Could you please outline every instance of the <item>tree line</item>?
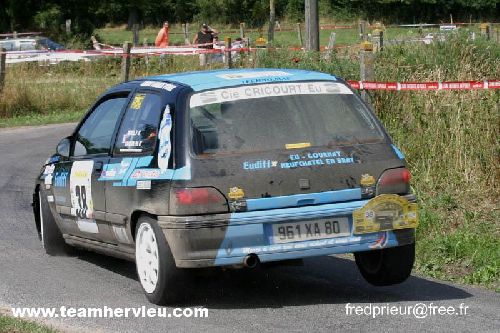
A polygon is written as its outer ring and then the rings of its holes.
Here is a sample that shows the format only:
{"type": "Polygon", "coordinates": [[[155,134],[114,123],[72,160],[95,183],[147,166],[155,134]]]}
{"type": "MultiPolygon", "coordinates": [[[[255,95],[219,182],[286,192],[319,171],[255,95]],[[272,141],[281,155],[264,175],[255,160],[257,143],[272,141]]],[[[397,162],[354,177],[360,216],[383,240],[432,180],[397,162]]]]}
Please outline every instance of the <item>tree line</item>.
{"type": "MultiPolygon", "coordinates": [[[[188,22],[207,22],[213,24],[237,24],[244,21],[249,27],[261,27],[268,21],[269,11],[269,0],[84,0],[0,0],[0,32],[14,31],[40,30],[53,35],[62,32],[67,19],[71,19],[73,34],[90,35],[94,29],[109,24],[126,24],[130,27],[136,23],[144,25],[159,25],[166,20],[173,23],[188,22]]],[[[350,20],[360,18],[371,20],[380,20],[386,23],[426,23],[448,22],[451,14],[456,21],[476,21],[485,20],[496,21],[499,17],[499,0],[319,0],[320,16],[340,20],[350,20]]],[[[275,0],[276,19],[294,22],[303,21],[304,13],[304,0],[275,0]]]]}

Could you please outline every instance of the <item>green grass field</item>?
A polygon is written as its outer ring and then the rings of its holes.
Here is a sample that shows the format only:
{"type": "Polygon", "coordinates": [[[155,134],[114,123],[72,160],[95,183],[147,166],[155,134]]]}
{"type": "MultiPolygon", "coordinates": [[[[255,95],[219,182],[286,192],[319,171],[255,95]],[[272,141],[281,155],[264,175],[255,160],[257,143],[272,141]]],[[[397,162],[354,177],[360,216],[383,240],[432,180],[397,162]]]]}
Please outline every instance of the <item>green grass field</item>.
{"type": "MultiPolygon", "coordinates": [[[[427,276],[483,286],[500,291],[500,255],[499,176],[500,90],[476,91],[401,92],[370,92],[375,110],[395,142],[406,155],[413,178],[413,186],[419,197],[421,223],[418,232],[416,271],[427,276]]],[[[79,118],[101,92],[120,81],[120,59],[107,58],[96,62],[63,64],[47,67],[34,64],[24,64],[8,67],[5,89],[0,100],[0,126],[6,126],[73,121],[79,118]]],[[[378,81],[438,81],[498,79],[500,72],[500,44],[479,39],[471,42],[464,33],[446,42],[429,45],[409,44],[388,47],[375,58],[375,76],[378,81]]],[[[328,61],[308,53],[277,50],[248,55],[238,66],[313,69],[335,74],[348,79],[359,79],[359,61],[356,54],[337,56],[328,61]]],[[[132,78],[149,75],[200,69],[197,56],[141,59],[133,58],[131,73],[132,78]]],[[[221,68],[223,64],[214,64],[208,68],[221,68]]],[[[122,39],[117,31],[116,40],[122,39]]]]}

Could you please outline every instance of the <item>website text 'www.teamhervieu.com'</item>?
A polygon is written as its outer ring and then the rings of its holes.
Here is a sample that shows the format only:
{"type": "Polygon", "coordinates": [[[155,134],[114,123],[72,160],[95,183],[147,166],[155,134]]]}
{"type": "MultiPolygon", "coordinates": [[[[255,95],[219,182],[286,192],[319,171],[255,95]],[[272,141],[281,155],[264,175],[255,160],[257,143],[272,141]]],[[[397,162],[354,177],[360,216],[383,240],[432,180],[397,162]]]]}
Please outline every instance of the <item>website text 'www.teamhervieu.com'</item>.
{"type": "Polygon", "coordinates": [[[413,305],[370,304],[364,305],[354,305],[348,302],[345,306],[345,311],[346,315],[368,316],[369,317],[376,318],[382,316],[411,316],[418,319],[421,319],[433,316],[467,316],[469,307],[463,303],[457,306],[445,305],[437,305],[433,303],[417,303],[413,305]]]}
{"type": "Polygon", "coordinates": [[[62,306],[58,308],[43,307],[23,308],[12,308],[12,316],[20,318],[156,318],[208,318],[208,309],[203,307],[176,308],[152,307],[140,306],[142,307],[117,307],[115,308],[106,306],[100,307],[70,307],[62,306]]]}

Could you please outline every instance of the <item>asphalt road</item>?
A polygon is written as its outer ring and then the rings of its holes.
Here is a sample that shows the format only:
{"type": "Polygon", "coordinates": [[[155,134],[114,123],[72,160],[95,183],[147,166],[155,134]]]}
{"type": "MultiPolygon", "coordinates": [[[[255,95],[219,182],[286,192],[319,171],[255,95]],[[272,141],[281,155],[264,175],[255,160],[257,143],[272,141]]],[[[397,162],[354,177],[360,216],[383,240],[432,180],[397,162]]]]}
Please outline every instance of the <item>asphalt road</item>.
{"type": "MultiPolygon", "coordinates": [[[[373,331],[498,331],[500,327],[500,294],[477,288],[456,285],[415,276],[399,286],[376,288],[364,282],[352,261],[346,258],[326,257],[306,260],[304,267],[277,267],[260,271],[240,271],[214,272],[198,277],[191,291],[192,299],[182,306],[203,306],[209,309],[209,319],[186,318],[180,319],[154,318],[86,319],[80,318],[53,319],[48,322],[65,331],[157,332],[174,331],[232,332],[237,331],[334,331],[338,330],[373,331]],[[468,307],[466,315],[429,315],[421,320],[409,315],[382,315],[376,318],[364,315],[346,315],[345,304],[367,306],[371,303],[382,306],[414,306],[419,303],[459,307],[461,303],[468,307]]],[[[137,281],[133,263],[85,252],[73,257],[50,257],[45,254],[36,234],[30,203],[34,179],[42,163],[54,150],[59,139],[70,133],[74,125],[51,125],[42,127],[0,130],[0,306],[43,307],[97,307],[106,305],[110,307],[134,307],[149,306],[137,281]]]]}

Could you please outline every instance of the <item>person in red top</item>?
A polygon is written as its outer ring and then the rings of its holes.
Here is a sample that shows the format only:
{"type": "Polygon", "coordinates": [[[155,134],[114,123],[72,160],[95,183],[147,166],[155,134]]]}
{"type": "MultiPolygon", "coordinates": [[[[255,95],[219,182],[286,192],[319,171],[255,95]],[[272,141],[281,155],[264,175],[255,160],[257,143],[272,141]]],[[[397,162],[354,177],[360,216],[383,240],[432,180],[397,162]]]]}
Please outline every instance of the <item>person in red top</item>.
{"type": "Polygon", "coordinates": [[[167,20],[165,23],[164,21],[163,27],[158,33],[158,34],[155,40],[155,46],[164,48],[168,46],[169,44],[169,24],[167,20]]]}

